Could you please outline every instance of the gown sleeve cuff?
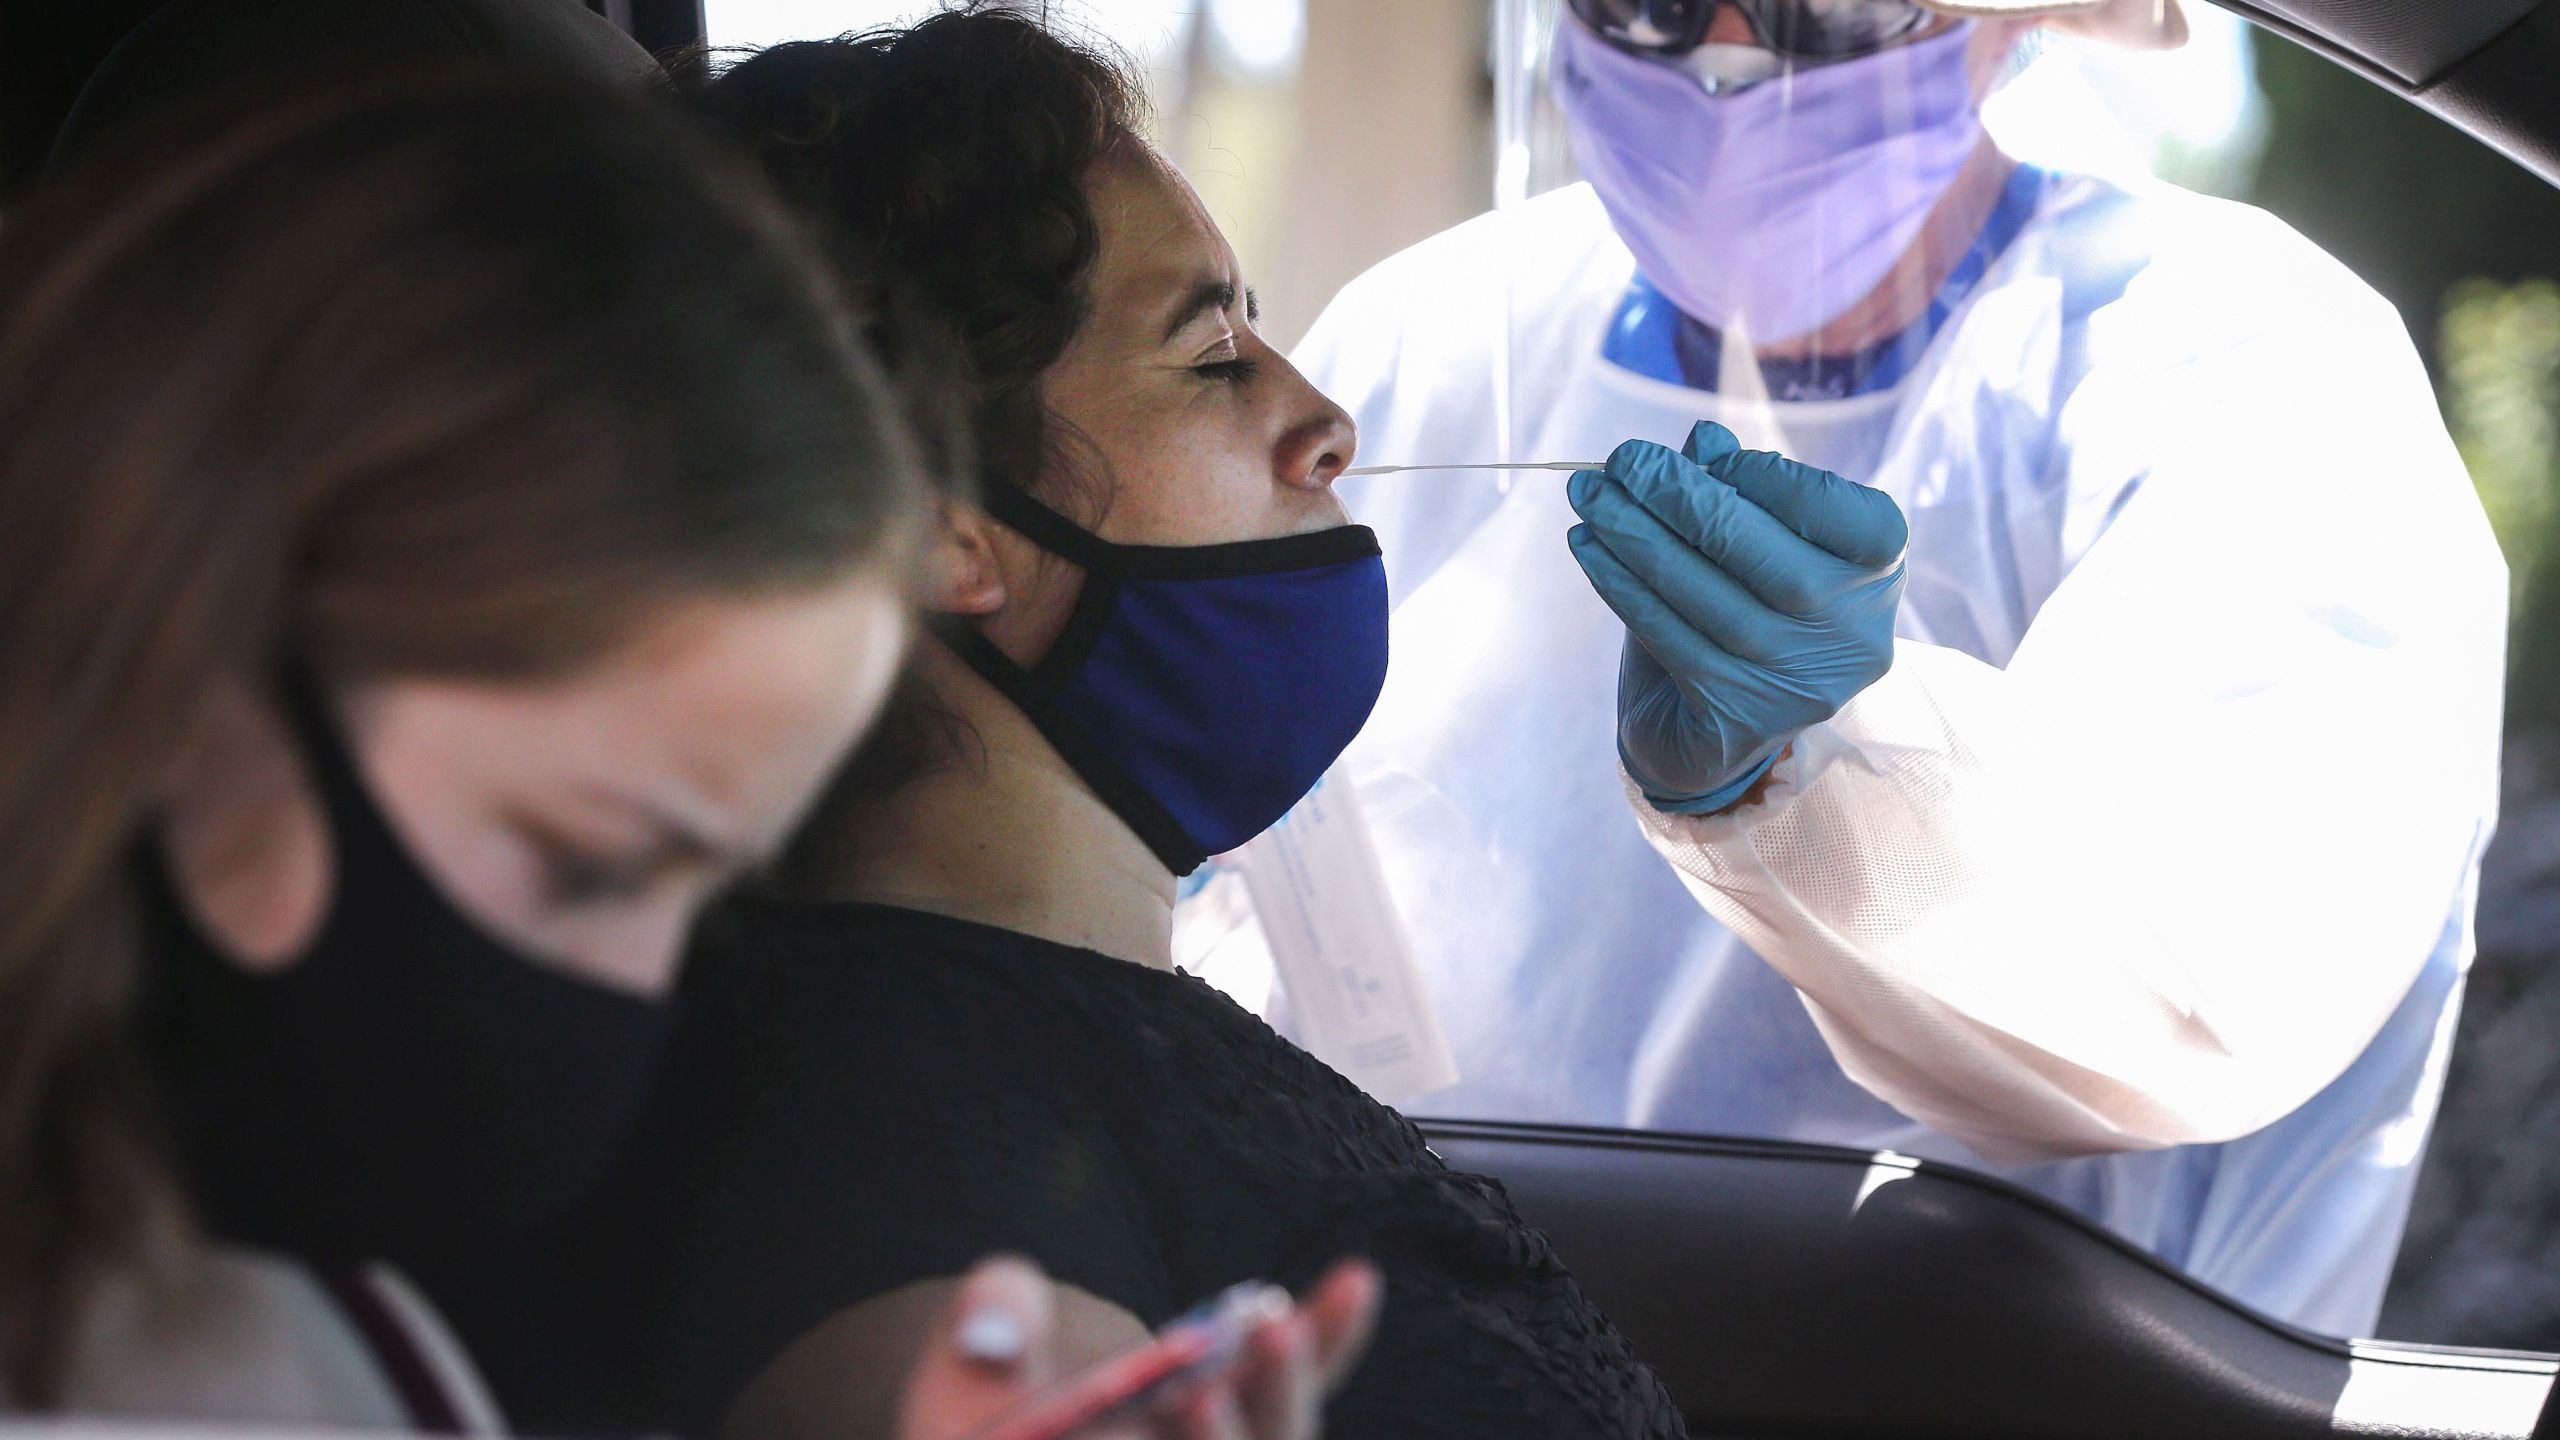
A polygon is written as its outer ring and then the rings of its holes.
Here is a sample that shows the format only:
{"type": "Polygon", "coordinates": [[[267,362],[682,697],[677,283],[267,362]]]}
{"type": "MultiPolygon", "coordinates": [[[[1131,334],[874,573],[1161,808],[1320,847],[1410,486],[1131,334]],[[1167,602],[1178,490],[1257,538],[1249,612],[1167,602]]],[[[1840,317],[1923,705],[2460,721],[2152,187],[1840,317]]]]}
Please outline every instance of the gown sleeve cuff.
{"type": "Polygon", "coordinates": [[[1783,747],[1748,767],[1728,783],[1697,797],[1681,799],[1667,799],[1639,790],[1644,802],[1661,813],[1686,816],[1701,816],[1723,810],[1741,800],[1772,767],[1784,749],[1783,747]]]}

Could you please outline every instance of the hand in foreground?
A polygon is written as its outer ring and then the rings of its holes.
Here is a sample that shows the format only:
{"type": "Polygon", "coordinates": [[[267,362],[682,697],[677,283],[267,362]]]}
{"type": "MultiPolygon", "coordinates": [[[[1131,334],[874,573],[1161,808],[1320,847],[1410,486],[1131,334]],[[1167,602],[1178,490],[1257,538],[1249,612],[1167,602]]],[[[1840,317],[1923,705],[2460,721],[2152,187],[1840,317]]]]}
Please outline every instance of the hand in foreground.
{"type": "MultiPolygon", "coordinates": [[[[1320,1431],[1322,1403],[1350,1374],[1367,1342],[1381,1293],[1377,1273],[1364,1263],[1349,1260],[1326,1272],[1293,1308],[1264,1322],[1251,1338],[1240,1369],[1167,1414],[1077,1440],[1312,1440],[1320,1431]]],[[[1054,1354],[1054,1287],[1037,1268],[1024,1261],[1000,1258],[982,1262],[964,1278],[957,1297],[935,1326],[908,1382],[899,1440],[964,1440],[1064,1376],[1054,1354]]]]}
{"type": "Polygon", "coordinates": [[[1567,493],[1581,520],[1567,540],[1592,584],[1628,627],[1619,684],[1619,753],[1627,771],[1657,810],[1691,815],[1720,811],[1741,798],[1797,733],[1830,717],[1889,669],[1908,533],[1903,515],[1887,495],[1774,453],[1741,450],[1729,430],[1701,421],[1682,451],[1632,439],[1613,451],[1606,469],[1575,472],[1567,493]]]}

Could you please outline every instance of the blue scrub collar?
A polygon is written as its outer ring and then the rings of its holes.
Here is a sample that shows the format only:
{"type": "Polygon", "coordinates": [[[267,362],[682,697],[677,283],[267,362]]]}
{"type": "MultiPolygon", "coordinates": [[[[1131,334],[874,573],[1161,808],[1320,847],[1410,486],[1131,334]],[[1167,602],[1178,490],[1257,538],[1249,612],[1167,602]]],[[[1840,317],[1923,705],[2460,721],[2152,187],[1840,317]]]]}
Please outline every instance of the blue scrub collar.
{"type": "MultiPolygon", "coordinates": [[[[1985,225],[1923,314],[1902,332],[1850,355],[1764,360],[1761,373],[1771,399],[1783,402],[1834,400],[1894,389],[1908,376],[1939,331],[2032,217],[2054,173],[2022,163],[2013,172],[1985,225]]],[[[1632,279],[1605,332],[1601,354],[1609,362],[1646,377],[1706,392],[1720,391],[1723,332],[1678,310],[1641,272],[1632,279]]]]}

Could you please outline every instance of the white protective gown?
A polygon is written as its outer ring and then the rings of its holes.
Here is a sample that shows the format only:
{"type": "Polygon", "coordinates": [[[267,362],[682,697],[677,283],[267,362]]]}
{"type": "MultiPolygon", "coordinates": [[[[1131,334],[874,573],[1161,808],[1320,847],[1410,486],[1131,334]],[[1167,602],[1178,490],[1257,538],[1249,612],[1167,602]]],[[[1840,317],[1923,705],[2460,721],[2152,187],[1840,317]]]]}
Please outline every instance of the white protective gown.
{"type": "Polygon", "coordinates": [[[1895,670],[1831,722],[1802,736],[1764,804],[1698,821],[1632,807],[1613,753],[1620,627],[1568,555],[1563,475],[1384,477],[1345,492],[1383,541],[1396,606],[1392,672],[1377,715],[1347,759],[1465,1079],[1416,1112],[1731,1133],[1886,1148],[1990,1168],[2054,1197],[2250,1304],[2330,1334],[2366,1333],[2379,1309],[2441,1081],[2470,952],[2473,880],[2494,816],[2506,571],[2397,313],[2321,251],[2263,212],[2170,189],[2043,175],[2032,216],[1947,319],[1917,369],[1889,392],[1827,402],[1755,403],[1637,376],[1600,358],[1633,264],[1583,185],[1460,226],[1386,261],[1341,293],[1294,358],[1359,421],[1362,464],[1489,459],[1506,382],[1520,459],[1598,458],[1629,436],[1676,445],[1698,418],[1891,492],[1913,529],[1895,670]]]}

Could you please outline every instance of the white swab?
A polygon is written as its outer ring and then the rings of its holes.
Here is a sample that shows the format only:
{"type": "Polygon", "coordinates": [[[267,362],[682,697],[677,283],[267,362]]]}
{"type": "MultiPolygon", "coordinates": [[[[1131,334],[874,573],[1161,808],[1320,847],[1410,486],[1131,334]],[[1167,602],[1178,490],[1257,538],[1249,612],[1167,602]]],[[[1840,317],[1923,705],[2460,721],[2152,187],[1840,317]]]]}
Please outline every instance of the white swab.
{"type": "Polygon", "coordinates": [[[1342,478],[1392,474],[1413,471],[1571,471],[1606,468],[1606,461],[1546,461],[1538,462],[1477,463],[1386,465],[1357,467],[1341,472],[1342,478]]]}

